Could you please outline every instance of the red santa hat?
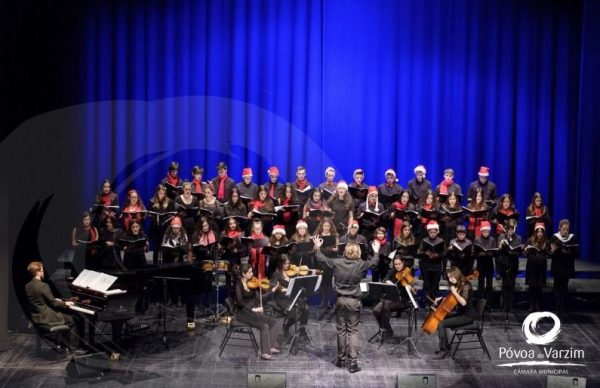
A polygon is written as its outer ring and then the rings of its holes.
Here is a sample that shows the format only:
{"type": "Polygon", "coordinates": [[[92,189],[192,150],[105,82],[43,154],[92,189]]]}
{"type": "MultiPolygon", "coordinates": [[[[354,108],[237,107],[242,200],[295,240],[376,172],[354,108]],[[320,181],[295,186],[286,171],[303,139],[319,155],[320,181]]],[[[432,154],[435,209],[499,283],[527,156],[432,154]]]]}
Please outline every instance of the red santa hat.
{"type": "Polygon", "coordinates": [[[482,221],[480,225],[480,229],[481,231],[486,230],[490,231],[491,229],[491,225],[489,221],[482,221]]]}
{"type": "Polygon", "coordinates": [[[489,167],[483,166],[481,166],[478,173],[479,176],[489,176],[489,167]]]}
{"type": "Polygon", "coordinates": [[[170,224],[172,225],[170,226],[181,226],[182,224],[182,222],[180,218],[178,217],[173,217],[170,224]]]}
{"type": "Polygon", "coordinates": [[[242,174],[242,178],[248,177],[252,177],[253,176],[252,169],[249,167],[247,167],[243,169],[242,174]]]}
{"type": "Polygon", "coordinates": [[[286,235],[285,228],[283,225],[274,225],[273,227],[272,234],[281,233],[282,235],[286,235]]]}
{"type": "Polygon", "coordinates": [[[352,220],[349,225],[349,228],[355,228],[359,229],[359,224],[357,220],[352,220]]]}
{"type": "Polygon", "coordinates": [[[369,185],[368,190],[367,196],[369,196],[373,194],[378,194],[377,187],[375,186],[370,186],[369,185]]]}
{"type": "Polygon", "coordinates": [[[271,175],[277,175],[277,177],[280,173],[278,167],[274,166],[271,166],[268,170],[268,174],[271,175]]]}
{"type": "Polygon", "coordinates": [[[426,227],[427,231],[432,230],[430,229],[435,229],[439,231],[439,226],[437,222],[438,221],[432,220],[428,222],[426,227]]]}
{"type": "Polygon", "coordinates": [[[340,180],[337,184],[337,188],[348,189],[348,185],[347,184],[344,180],[340,180]]]}
{"type": "Polygon", "coordinates": [[[539,222],[535,224],[534,229],[535,230],[539,229],[543,229],[545,232],[545,224],[543,222],[539,222]]]}
{"type": "Polygon", "coordinates": [[[306,228],[308,227],[307,223],[303,220],[299,220],[296,224],[296,229],[302,228],[306,228]]]}

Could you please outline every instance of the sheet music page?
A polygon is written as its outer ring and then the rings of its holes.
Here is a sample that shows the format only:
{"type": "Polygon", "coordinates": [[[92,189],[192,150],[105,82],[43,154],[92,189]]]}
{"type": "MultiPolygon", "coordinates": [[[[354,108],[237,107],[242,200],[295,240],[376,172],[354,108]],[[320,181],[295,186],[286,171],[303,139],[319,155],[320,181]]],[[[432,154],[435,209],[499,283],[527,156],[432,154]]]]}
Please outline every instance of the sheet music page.
{"type": "Polygon", "coordinates": [[[322,278],[322,275],[318,275],[318,279],[316,284],[314,292],[315,292],[319,290],[322,278]]]}
{"type": "Polygon", "coordinates": [[[75,286],[82,287],[88,287],[90,282],[93,280],[96,272],[90,270],[84,269],[77,277],[73,282],[72,284],[75,286]]]}
{"type": "Polygon", "coordinates": [[[112,284],[116,281],[117,277],[110,275],[102,273],[95,273],[96,275],[91,283],[90,282],[89,288],[98,291],[105,293],[112,284]]]}
{"type": "Polygon", "coordinates": [[[407,284],[405,287],[407,293],[415,309],[419,309],[419,306],[413,295],[411,291],[411,286],[407,284]]]}
{"type": "Polygon", "coordinates": [[[291,296],[291,292],[295,283],[295,281],[296,277],[292,278],[291,278],[288,285],[285,295],[289,297],[291,296]]]}
{"type": "Polygon", "coordinates": [[[368,283],[366,282],[361,282],[360,284],[360,288],[361,292],[366,293],[368,292],[368,283]]]}

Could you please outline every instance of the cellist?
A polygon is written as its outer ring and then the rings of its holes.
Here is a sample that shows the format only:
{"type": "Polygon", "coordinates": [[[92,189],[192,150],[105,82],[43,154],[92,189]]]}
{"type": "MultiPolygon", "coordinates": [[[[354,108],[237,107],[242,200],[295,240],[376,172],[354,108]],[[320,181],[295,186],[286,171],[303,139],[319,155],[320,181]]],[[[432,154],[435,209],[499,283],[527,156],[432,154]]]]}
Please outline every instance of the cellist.
{"type": "MultiPolygon", "coordinates": [[[[446,329],[460,327],[472,323],[474,318],[474,311],[471,305],[471,297],[473,293],[473,287],[469,281],[463,275],[459,268],[452,266],[446,273],[450,287],[451,294],[456,298],[457,304],[456,311],[452,312],[444,319],[440,321],[437,329],[439,338],[439,350],[435,352],[437,354],[436,359],[442,359],[447,357],[450,351],[446,329]]],[[[438,296],[435,301],[436,306],[440,303],[443,298],[438,296]]]]}

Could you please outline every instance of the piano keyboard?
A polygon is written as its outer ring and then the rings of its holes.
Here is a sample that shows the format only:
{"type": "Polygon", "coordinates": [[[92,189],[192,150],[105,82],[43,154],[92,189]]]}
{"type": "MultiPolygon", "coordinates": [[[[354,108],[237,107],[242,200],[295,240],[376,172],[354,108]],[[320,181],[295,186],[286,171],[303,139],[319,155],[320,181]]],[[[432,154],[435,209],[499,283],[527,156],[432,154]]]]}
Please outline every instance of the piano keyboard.
{"type": "Polygon", "coordinates": [[[69,309],[91,315],[95,315],[96,314],[96,310],[93,309],[88,307],[82,307],[79,305],[68,305],[69,309]]]}

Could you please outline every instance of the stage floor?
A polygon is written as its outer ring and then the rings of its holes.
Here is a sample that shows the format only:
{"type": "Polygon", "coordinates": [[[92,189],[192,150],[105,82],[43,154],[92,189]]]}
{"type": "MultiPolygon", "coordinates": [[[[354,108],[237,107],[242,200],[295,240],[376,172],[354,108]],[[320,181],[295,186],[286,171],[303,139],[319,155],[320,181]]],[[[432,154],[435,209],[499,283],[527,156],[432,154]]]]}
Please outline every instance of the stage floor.
{"type": "MultiPolygon", "coordinates": [[[[151,324],[149,329],[130,338],[120,361],[110,361],[111,371],[99,379],[81,379],[69,377],[66,371],[67,361],[55,361],[55,354],[45,346],[41,354],[36,354],[36,337],[31,334],[11,334],[11,349],[0,354],[0,385],[30,387],[79,386],[111,387],[124,385],[143,388],[172,386],[219,387],[246,387],[248,373],[281,372],[286,373],[287,387],[395,387],[397,375],[414,374],[436,375],[437,387],[545,387],[548,373],[586,377],[588,387],[600,386],[600,352],[597,344],[600,337],[600,314],[590,306],[580,305],[579,310],[561,318],[561,331],[556,341],[546,346],[527,345],[520,324],[527,315],[526,311],[518,311],[509,317],[514,326],[503,328],[504,312],[487,313],[483,337],[492,356],[491,362],[480,349],[458,352],[455,359],[433,360],[438,344],[437,336],[422,335],[419,330],[414,337],[423,359],[408,354],[406,343],[390,355],[396,346],[395,342],[387,340],[379,350],[376,344],[366,342],[378,329],[370,308],[363,308],[359,333],[359,347],[365,358],[360,358],[361,372],[354,374],[335,367],[332,362],[336,356],[336,337],[334,312],[312,309],[308,329],[315,344],[287,357],[278,354],[273,361],[260,361],[249,347],[228,346],[222,356],[218,358],[219,346],[225,332],[225,326],[208,327],[199,322],[196,331],[185,331],[185,308],[171,308],[176,317],[168,321],[168,336],[171,350],[165,350],[156,318],[156,306],[151,306],[146,315],[135,320],[151,324]],[[509,366],[498,365],[525,361],[529,358],[507,357],[509,348],[515,352],[534,351],[536,361],[545,349],[579,350],[552,361],[581,364],[585,366],[509,366]]],[[[392,325],[399,340],[407,335],[407,320],[405,314],[400,318],[392,318],[392,325]]],[[[424,318],[424,310],[417,313],[419,329],[424,318]]]]}

